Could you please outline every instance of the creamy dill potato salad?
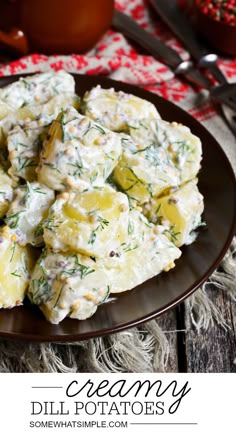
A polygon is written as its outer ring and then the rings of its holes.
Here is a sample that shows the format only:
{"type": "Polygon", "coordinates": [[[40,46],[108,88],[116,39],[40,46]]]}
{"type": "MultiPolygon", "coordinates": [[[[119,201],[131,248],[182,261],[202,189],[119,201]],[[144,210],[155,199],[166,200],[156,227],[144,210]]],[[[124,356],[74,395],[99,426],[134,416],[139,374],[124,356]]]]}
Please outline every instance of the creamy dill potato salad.
{"type": "Polygon", "coordinates": [[[63,71],[42,73],[22,78],[0,90],[0,308],[10,308],[23,304],[26,297],[41,309],[48,321],[58,323],[67,317],[83,320],[92,316],[99,305],[106,301],[110,294],[128,291],[161,272],[171,270],[181,255],[181,245],[192,243],[196,237],[204,207],[203,198],[198,189],[197,178],[201,163],[202,153],[201,142],[187,127],[177,123],[164,121],[153,104],[136,96],[112,89],[103,89],[98,85],[79,98],[76,94],[73,76],[63,71]]]}

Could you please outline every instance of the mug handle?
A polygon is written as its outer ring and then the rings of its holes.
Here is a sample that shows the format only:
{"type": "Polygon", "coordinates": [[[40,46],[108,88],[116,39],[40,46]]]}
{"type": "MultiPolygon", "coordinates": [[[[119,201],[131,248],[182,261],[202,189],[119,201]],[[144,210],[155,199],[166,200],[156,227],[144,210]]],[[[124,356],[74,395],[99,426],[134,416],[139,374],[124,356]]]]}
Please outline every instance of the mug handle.
{"type": "Polygon", "coordinates": [[[1,31],[0,29],[0,49],[3,48],[5,52],[11,55],[18,56],[20,56],[25,55],[29,53],[29,47],[27,39],[24,33],[24,32],[17,28],[13,28],[9,33],[1,31]]]}

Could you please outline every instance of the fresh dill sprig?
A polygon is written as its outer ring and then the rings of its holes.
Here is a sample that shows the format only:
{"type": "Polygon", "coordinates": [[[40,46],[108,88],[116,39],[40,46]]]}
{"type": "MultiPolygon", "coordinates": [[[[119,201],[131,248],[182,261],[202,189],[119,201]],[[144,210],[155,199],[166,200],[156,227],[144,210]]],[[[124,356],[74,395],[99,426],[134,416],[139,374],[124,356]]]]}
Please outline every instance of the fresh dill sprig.
{"type": "Polygon", "coordinates": [[[163,233],[170,237],[171,241],[175,244],[177,242],[178,238],[178,237],[180,234],[180,232],[176,232],[174,231],[175,225],[170,225],[172,226],[168,229],[164,230],[164,232],[163,233]]]}
{"type": "Polygon", "coordinates": [[[109,221],[104,218],[100,216],[98,216],[97,219],[99,223],[97,227],[92,231],[90,237],[88,241],[88,244],[94,244],[95,241],[97,236],[97,232],[101,231],[105,229],[105,227],[109,225],[109,221]]]}

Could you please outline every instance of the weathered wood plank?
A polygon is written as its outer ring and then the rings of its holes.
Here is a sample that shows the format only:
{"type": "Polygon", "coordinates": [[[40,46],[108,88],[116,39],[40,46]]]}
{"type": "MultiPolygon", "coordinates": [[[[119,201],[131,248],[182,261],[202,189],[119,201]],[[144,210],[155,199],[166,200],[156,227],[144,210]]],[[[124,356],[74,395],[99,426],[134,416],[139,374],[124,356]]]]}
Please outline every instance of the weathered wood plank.
{"type": "Polygon", "coordinates": [[[219,373],[224,372],[229,373],[236,372],[236,303],[231,301],[226,293],[218,290],[210,292],[209,296],[220,310],[229,328],[230,329],[224,329],[215,323],[214,326],[210,327],[207,332],[202,332],[198,334],[191,324],[190,315],[186,313],[185,318],[186,333],[185,338],[186,366],[186,372],[196,372],[206,373],[215,372],[219,373]]]}
{"type": "Polygon", "coordinates": [[[177,336],[177,325],[176,312],[175,310],[171,310],[166,313],[159,317],[158,316],[157,322],[158,324],[165,334],[169,343],[169,358],[165,371],[169,373],[178,372],[178,359],[177,336]]]}
{"type": "Polygon", "coordinates": [[[177,344],[178,366],[178,372],[182,373],[187,371],[187,367],[186,346],[186,336],[185,315],[185,307],[184,303],[183,303],[176,307],[177,334],[177,344]]]}

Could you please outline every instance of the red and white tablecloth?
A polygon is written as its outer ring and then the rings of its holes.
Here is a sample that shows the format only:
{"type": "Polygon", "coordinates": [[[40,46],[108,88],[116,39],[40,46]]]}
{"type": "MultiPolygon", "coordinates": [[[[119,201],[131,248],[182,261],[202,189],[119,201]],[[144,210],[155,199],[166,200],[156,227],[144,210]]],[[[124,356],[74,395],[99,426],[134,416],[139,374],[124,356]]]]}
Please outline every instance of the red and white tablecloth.
{"type": "MultiPolygon", "coordinates": [[[[173,73],[167,66],[133,46],[122,34],[110,29],[90,52],[82,55],[77,53],[69,56],[58,55],[48,56],[36,53],[0,66],[0,76],[31,72],[44,71],[51,69],[57,70],[64,69],[71,72],[92,75],[97,74],[107,75],[113,79],[140,85],[151,92],[156,93],[180,106],[185,109],[207,127],[219,141],[229,158],[234,168],[236,169],[236,155],[235,138],[222,119],[214,106],[210,101],[205,91],[196,91],[188,84],[179,78],[174,77],[173,73]]],[[[184,59],[188,58],[188,54],[181,45],[168,30],[151,8],[148,0],[115,0],[116,7],[129,15],[148,31],[162,38],[168,45],[177,50],[184,59]]],[[[231,82],[236,81],[236,58],[222,58],[219,64],[223,72],[231,82]]]]}

